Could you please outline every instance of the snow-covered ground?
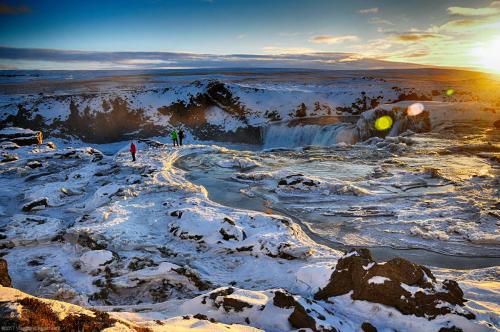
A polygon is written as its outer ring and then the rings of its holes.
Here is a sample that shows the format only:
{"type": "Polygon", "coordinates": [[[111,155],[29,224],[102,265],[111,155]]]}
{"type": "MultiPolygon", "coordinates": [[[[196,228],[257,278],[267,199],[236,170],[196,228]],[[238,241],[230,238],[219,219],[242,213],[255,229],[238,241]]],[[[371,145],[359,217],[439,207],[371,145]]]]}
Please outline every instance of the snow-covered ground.
{"type": "MultiPolygon", "coordinates": [[[[92,317],[86,308],[70,307],[70,303],[109,312],[116,330],[139,326],[160,331],[182,331],[194,328],[203,331],[287,331],[291,330],[338,331],[442,331],[498,331],[500,322],[499,267],[499,130],[494,127],[500,118],[498,92],[493,83],[475,91],[484,78],[427,76],[413,72],[359,77],[359,73],[328,73],[271,75],[265,74],[186,75],[135,77],[46,84],[42,89],[39,82],[8,82],[0,87],[0,119],[47,126],[51,134],[64,134],[64,126],[86,130],[79,116],[106,116],[109,104],[116,105],[117,127],[105,121],[112,131],[128,121],[129,110],[143,110],[147,121],[167,129],[176,121],[215,126],[238,136],[238,127],[262,126],[260,146],[202,144],[192,129],[183,148],[171,148],[168,138],[138,141],[137,162],[131,162],[127,141],[90,145],[65,135],[53,139],[56,145],[24,145],[8,135],[24,135],[31,140],[37,133],[22,129],[3,129],[0,144],[0,254],[7,262],[14,289],[51,300],[45,302],[56,314],[73,310],[92,317]],[[380,265],[356,251],[343,255],[352,247],[369,247],[379,263],[399,255],[431,268],[436,280],[426,269],[396,260],[380,265]],[[395,123],[383,134],[375,129],[375,120],[388,114],[395,123]],[[416,280],[400,281],[409,268],[421,274],[416,280]],[[340,285],[345,289],[325,298],[317,294],[340,285]],[[456,280],[469,301],[462,304],[460,292],[447,279],[456,280]],[[386,294],[398,304],[365,295],[386,294]],[[197,115],[185,118],[179,115],[187,110],[197,115]],[[397,265],[401,270],[382,270],[397,265]]],[[[10,288],[0,288],[0,299],[15,311],[27,295],[10,288]]]]}
{"type": "MultiPolygon", "coordinates": [[[[473,321],[452,313],[433,319],[402,314],[392,307],[351,299],[349,294],[335,297],[332,302],[312,301],[314,294],[326,285],[341,253],[311,240],[293,220],[284,216],[223,206],[209,199],[206,189],[187,180],[185,171],[173,166],[178,159],[191,160],[205,156],[220,169],[230,170],[240,182],[264,182],[262,190],[271,190],[271,200],[283,200],[283,206],[301,210],[293,200],[299,197],[312,209],[314,202],[333,201],[344,206],[344,199],[369,200],[372,206],[384,185],[402,190],[420,183],[418,173],[391,169],[389,179],[382,185],[376,176],[369,185],[354,183],[345,179],[325,181],[319,176],[291,175],[287,167],[300,167],[296,153],[316,153],[315,157],[307,156],[308,164],[324,159],[325,150],[307,150],[280,152],[241,152],[211,145],[189,145],[182,148],[174,148],[150,141],[139,142],[138,162],[132,162],[126,150],[107,156],[92,148],[70,148],[54,149],[44,146],[19,147],[15,152],[20,160],[2,164],[2,220],[1,229],[3,258],[7,260],[14,287],[30,294],[113,311],[113,316],[156,328],[163,324],[170,324],[181,330],[193,324],[211,324],[204,317],[226,324],[248,325],[268,331],[284,331],[293,329],[305,322],[296,318],[305,307],[312,318],[305,319],[319,330],[333,328],[343,331],[356,331],[367,321],[380,330],[401,329],[408,331],[438,330],[442,326],[455,326],[471,331],[494,330],[498,322],[498,294],[495,268],[479,269],[459,281],[473,301],[465,306],[477,316],[473,321]],[[273,172],[254,172],[257,167],[269,167],[269,160],[286,167],[273,172]],[[173,318],[198,314],[197,318],[173,318]]],[[[357,147],[340,146],[329,150],[329,162],[339,162],[339,150],[365,154],[370,145],[364,144],[357,147]]],[[[364,214],[356,222],[371,222],[381,210],[373,208],[366,210],[359,208],[344,213],[364,214]]],[[[428,238],[399,232],[401,239],[422,239],[437,242],[446,249],[446,238],[428,238]]],[[[359,178],[374,172],[376,167],[370,165],[351,168],[359,178]]],[[[372,241],[385,241],[376,232],[376,223],[367,227],[372,241]]],[[[434,269],[439,281],[450,274],[456,277],[457,271],[434,269]]],[[[485,228],[480,223],[472,225],[487,236],[497,229],[485,228]]],[[[450,194],[449,201],[454,202],[453,191],[448,190],[431,193],[439,195],[450,194]]],[[[211,172],[204,161],[197,166],[211,172]]],[[[480,250],[496,244],[489,240],[480,250]]],[[[402,212],[390,201],[392,210],[402,212]]],[[[400,227],[391,221],[387,227],[400,227]]],[[[365,237],[362,226],[358,237],[365,237]]],[[[425,224],[425,217],[416,224],[425,224]]],[[[446,180],[438,178],[436,184],[446,180]]]]}

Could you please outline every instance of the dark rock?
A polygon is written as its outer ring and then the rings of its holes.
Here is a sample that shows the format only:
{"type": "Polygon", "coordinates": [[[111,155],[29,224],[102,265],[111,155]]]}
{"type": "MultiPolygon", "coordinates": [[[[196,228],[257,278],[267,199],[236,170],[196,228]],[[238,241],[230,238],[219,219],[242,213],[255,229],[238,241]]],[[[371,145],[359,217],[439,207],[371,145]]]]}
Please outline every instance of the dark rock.
{"type": "Polygon", "coordinates": [[[43,166],[41,162],[39,161],[33,160],[35,161],[31,161],[26,164],[29,168],[33,169],[38,168],[43,166]]]}
{"type": "Polygon", "coordinates": [[[234,235],[227,233],[227,231],[223,228],[222,227],[219,231],[219,232],[222,236],[225,241],[228,241],[232,239],[237,240],[239,239],[234,235]]]}
{"type": "Polygon", "coordinates": [[[34,209],[34,208],[42,206],[47,207],[48,205],[48,200],[46,197],[42,197],[42,198],[37,199],[26,204],[22,207],[22,209],[24,212],[28,212],[34,209]]]}
{"type": "Polygon", "coordinates": [[[462,332],[464,331],[460,328],[455,327],[457,326],[453,326],[451,327],[445,327],[441,328],[438,332],[462,332]]]}
{"type": "Polygon", "coordinates": [[[395,258],[383,264],[377,264],[372,258],[370,252],[366,249],[353,250],[339,260],[327,286],[315,294],[315,300],[327,300],[328,298],[353,292],[352,299],[357,300],[363,300],[375,303],[379,303],[396,308],[404,314],[434,318],[438,315],[453,313],[470,318],[475,316],[471,313],[464,314],[456,310],[455,306],[463,306],[465,301],[462,291],[456,282],[447,279],[439,285],[429,269],[400,258],[395,258]],[[376,276],[387,278],[383,283],[370,283],[369,279],[376,276]],[[407,286],[417,289],[412,295],[407,286]]]}
{"type": "Polygon", "coordinates": [[[171,211],[170,216],[177,217],[179,220],[182,217],[183,211],[177,211],[177,210],[172,212],[171,211]]]}
{"type": "Polygon", "coordinates": [[[0,132],[0,141],[5,141],[7,140],[20,146],[25,146],[37,144],[41,144],[43,135],[40,131],[36,131],[28,130],[21,128],[9,127],[11,128],[6,128],[0,132]]]}
{"type": "Polygon", "coordinates": [[[493,124],[495,128],[500,129],[500,120],[496,120],[493,124]]]}
{"type": "Polygon", "coordinates": [[[228,312],[232,310],[236,312],[240,312],[244,310],[246,308],[251,308],[254,306],[246,302],[231,298],[227,297],[224,297],[223,300],[222,305],[225,311],[228,312]]]}
{"type": "Polygon", "coordinates": [[[297,302],[295,300],[292,295],[279,291],[274,292],[273,304],[276,306],[280,308],[289,308],[294,307],[297,302]]]}
{"type": "Polygon", "coordinates": [[[6,287],[12,287],[11,279],[8,273],[8,265],[6,260],[2,259],[0,259],[0,285],[6,287]]]}
{"type": "Polygon", "coordinates": [[[305,117],[307,114],[307,108],[305,104],[303,103],[301,103],[298,108],[297,108],[295,113],[295,117],[305,117]]]}
{"type": "Polygon", "coordinates": [[[92,162],[96,162],[102,160],[104,157],[103,153],[95,149],[91,148],[90,147],[89,155],[90,153],[93,157],[92,162]]]}
{"type": "Polygon", "coordinates": [[[7,153],[2,153],[0,159],[0,163],[3,163],[15,161],[19,159],[19,156],[15,154],[7,153]]]}
{"type": "MultiPolygon", "coordinates": [[[[27,297],[17,301],[22,307],[20,314],[14,314],[14,309],[8,310],[8,307],[3,307],[1,311],[2,317],[0,325],[2,329],[15,331],[33,329],[34,326],[39,329],[57,331],[100,331],[116,325],[117,321],[104,312],[93,310],[93,317],[82,313],[76,314],[68,314],[62,319],[52,309],[50,305],[35,298],[29,298],[27,297]]],[[[147,329],[140,329],[143,331],[147,331],[147,329]]]]}
{"type": "Polygon", "coordinates": [[[6,142],[2,142],[0,146],[0,148],[7,150],[14,150],[19,148],[20,146],[15,143],[8,141],[6,142]]]}
{"type": "Polygon", "coordinates": [[[288,319],[291,325],[296,329],[304,328],[308,328],[314,331],[318,331],[315,319],[309,315],[309,314],[305,309],[300,303],[296,301],[292,295],[279,290],[274,293],[273,304],[280,308],[284,308],[288,309],[293,307],[294,309],[288,319]]]}
{"type": "Polygon", "coordinates": [[[39,141],[37,136],[32,136],[30,137],[24,137],[14,138],[10,139],[10,141],[20,146],[27,146],[32,145],[39,144],[39,141]]]}
{"type": "Polygon", "coordinates": [[[363,322],[365,323],[362,323],[361,328],[364,332],[377,332],[377,329],[371,324],[367,322],[363,322]]]}
{"type": "Polygon", "coordinates": [[[205,315],[199,313],[197,314],[196,314],[192,317],[200,320],[208,320],[208,317],[205,315]]]}
{"type": "Polygon", "coordinates": [[[213,300],[220,296],[225,296],[230,295],[234,293],[234,289],[231,287],[227,287],[229,288],[224,288],[216,292],[214,292],[210,293],[209,298],[213,300]]]}
{"type": "Polygon", "coordinates": [[[223,221],[229,224],[234,226],[236,225],[235,221],[227,217],[224,217],[223,221]]]}
{"type": "Polygon", "coordinates": [[[96,238],[96,235],[91,235],[87,233],[79,233],[77,239],[77,243],[82,246],[88,248],[92,250],[97,250],[106,249],[107,247],[106,240],[104,239],[100,239],[96,238]]]}
{"type": "Polygon", "coordinates": [[[294,175],[289,175],[283,178],[278,181],[278,186],[293,186],[303,184],[301,185],[310,186],[317,186],[320,184],[319,183],[311,179],[309,179],[305,177],[301,174],[292,174],[294,175]]]}
{"type": "Polygon", "coordinates": [[[211,288],[212,286],[210,282],[202,280],[198,274],[196,272],[189,268],[185,267],[180,267],[182,268],[172,269],[179,274],[184,276],[194,283],[195,286],[200,290],[207,290],[211,288]]]}
{"type": "Polygon", "coordinates": [[[147,267],[158,266],[151,258],[145,257],[132,257],[132,258],[129,263],[127,268],[130,270],[135,271],[143,269],[147,267]]]}
{"type": "Polygon", "coordinates": [[[248,246],[244,247],[240,247],[236,248],[236,251],[240,252],[251,251],[253,250],[253,246],[248,246]]]}

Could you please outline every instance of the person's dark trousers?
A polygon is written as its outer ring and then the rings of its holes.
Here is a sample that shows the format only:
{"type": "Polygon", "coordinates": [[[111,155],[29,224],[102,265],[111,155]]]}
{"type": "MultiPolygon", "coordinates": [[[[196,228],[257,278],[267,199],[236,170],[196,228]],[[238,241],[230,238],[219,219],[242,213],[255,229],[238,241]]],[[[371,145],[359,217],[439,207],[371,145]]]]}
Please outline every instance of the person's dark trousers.
{"type": "Polygon", "coordinates": [[[177,138],[173,139],[173,145],[176,146],[176,145],[179,146],[179,143],[177,138]]]}
{"type": "Polygon", "coordinates": [[[132,157],[132,161],[136,161],[136,159],[135,154],[137,153],[133,152],[131,153],[132,157]]]}
{"type": "Polygon", "coordinates": [[[179,138],[179,143],[182,147],[183,143],[183,138],[179,138]]]}

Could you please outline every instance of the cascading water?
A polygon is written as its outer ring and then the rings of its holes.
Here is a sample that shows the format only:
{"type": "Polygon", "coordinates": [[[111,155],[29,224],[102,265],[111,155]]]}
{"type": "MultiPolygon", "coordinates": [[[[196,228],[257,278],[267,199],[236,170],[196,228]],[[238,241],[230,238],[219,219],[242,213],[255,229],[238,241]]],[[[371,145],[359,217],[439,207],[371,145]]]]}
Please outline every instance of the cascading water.
{"type": "Polygon", "coordinates": [[[328,125],[299,125],[290,127],[286,122],[281,124],[266,126],[263,133],[264,143],[264,148],[272,148],[281,147],[290,148],[310,145],[329,146],[341,142],[354,143],[356,130],[354,125],[347,123],[340,123],[328,125]]]}
{"type": "MultiPolygon", "coordinates": [[[[341,122],[322,124],[328,120],[322,118],[322,123],[297,123],[289,122],[269,125],[263,129],[263,148],[292,148],[310,145],[325,146],[329,146],[340,143],[354,144],[360,141],[363,141],[375,136],[381,137],[390,136],[397,136],[408,130],[415,132],[425,132],[431,130],[431,125],[428,112],[424,111],[414,116],[408,116],[406,110],[398,108],[394,108],[389,110],[383,109],[374,109],[363,113],[359,118],[355,124],[348,122],[341,122]],[[377,128],[375,124],[377,120],[382,117],[390,117],[391,123],[388,128],[377,128]]],[[[303,121],[312,121],[314,118],[300,120],[303,121]]],[[[335,117],[334,120],[339,121],[335,117]]]]}

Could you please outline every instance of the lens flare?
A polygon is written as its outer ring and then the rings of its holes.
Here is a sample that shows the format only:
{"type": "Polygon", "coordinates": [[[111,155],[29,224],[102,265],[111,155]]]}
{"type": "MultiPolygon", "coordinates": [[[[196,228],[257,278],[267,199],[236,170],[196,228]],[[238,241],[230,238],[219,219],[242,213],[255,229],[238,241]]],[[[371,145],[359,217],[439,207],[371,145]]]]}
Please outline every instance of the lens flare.
{"type": "Polygon", "coordinates": [[[377,120],[376,120],[374,125],[377,130],[382,131],[386,130],[392,127],[393,123],[393,119],[389,116],[387,115],[379,117],[377,120]]]}
{"type": "Polygon", "coordinates": [[[416,116],[420,114],[424,111],[424,105],[420,103],[414,103],[407,108],[407,115],[410,116],[416,116]]]}
{"type": "Polygon", "coordinates": [[[446,94],[447,96],[451,96],[455,93],[454,89],[450,89],[452,88],[448,89],[447,88],[446,94]]]}

